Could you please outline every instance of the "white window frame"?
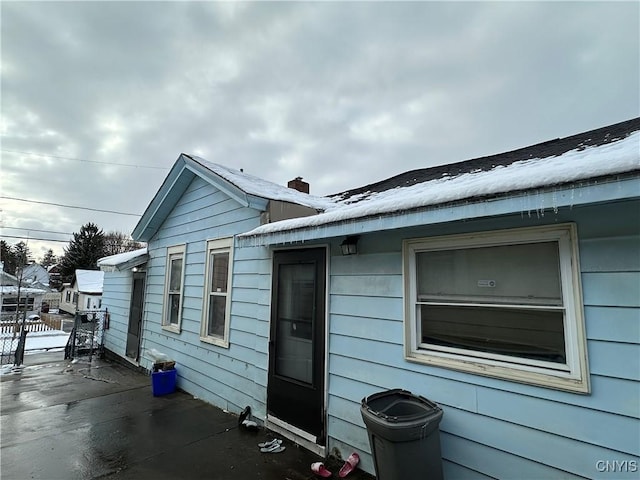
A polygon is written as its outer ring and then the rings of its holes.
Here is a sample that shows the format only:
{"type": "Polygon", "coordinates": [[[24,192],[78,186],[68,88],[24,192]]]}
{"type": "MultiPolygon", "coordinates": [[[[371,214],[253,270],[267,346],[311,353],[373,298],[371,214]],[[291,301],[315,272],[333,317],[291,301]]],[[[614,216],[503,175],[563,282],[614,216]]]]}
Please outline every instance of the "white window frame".
{"type": "Polygon", "coordinates": [[[181,244],[167,248],[165,267],[165,283],[163,299],[162,329],[168,331],[175,333],[180,333],[184,300],[184,286],[186,262],[186,244],[181,244]],[[176,258],[182,258],[182,267],[180,275],[179,305],[178,316],[178,320],[177,324],[170,323],[170,309],[169,305],[170,295],[170,285],[171,261],[176,258]]]}
{"type": "MultiPolygon", "coordinates": [[[[481,375],[578,393],[589,393],[590,389],[577,235],[576,224],[561,224],[549,226],[522,228],[487,232],[412,239],[403,241],[403,266],[405,313],[404,317],[405,337],[405,360],[481,375]],[[463,249],[504,245],[524,244],[555,241],[559,246],[560,276],[564,313],[564,325],[566,364],[559,365],[555,363],[463,349],[425,344],[421,344],[418,334],[419,329],[417,317],[417,284],[416,253],[428,251],[463,249]]],[[[512,308],[518,305],[507,305],[503,308],[512,308]]]]}
{"type": "Polygon", "coordinates": [[[228,237],[226,238],[211,240],[207,241],[205,268],[205,279],[203,291],[203,303],[201,325],[200,340],[204,342],[227,348],[229,347],[229,334],[231,311],[231,303],[233,260],[233,249],[234,237],[228,237]],[[208,334],[209,311],[210,305],[209,299],[211,295],[226,296],[225,315],[225,321],[223,337],[214,336],[208,334]],[[213,270],[212,255],[218,253],[228,253],[227,291],[219,293],[210,291],[213,270]]]}

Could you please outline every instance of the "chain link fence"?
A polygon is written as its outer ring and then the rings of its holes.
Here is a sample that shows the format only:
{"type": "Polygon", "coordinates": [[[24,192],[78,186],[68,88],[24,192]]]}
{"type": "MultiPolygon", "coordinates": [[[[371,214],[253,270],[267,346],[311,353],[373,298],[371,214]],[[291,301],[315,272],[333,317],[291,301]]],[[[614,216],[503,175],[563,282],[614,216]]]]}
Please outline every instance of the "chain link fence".
{"type": "Polygon", "coordinates": [[[14,364],[21,365],[23,361],[25,352],[30,352],[27,348],[27,338],[31,339],[29,344],[32,351],[49,351],[53,349],[64,348],[66,340],[63,330],[63,320],[56,316],[48,314],[32,314],[27,316],[25,312],[0,312],[0,365],[14,364]]]}
{"type": "Polygon", "coordinates": [[[76,313],[75,318],[74,326],[65,349],[65,359],[72,359],[81,356],[91,356],[95,354],[102,355],[104,346],[104,330],[106,313],[103,309],[98,311],[80,311],[76,313]]]}
{"type": "Polygon", "coordinates": [[[15,359],[15,353],[17,349],[20,336],[20,325],[22,318],[16,316],[15,312],[6,312],[0,313],[0,346],[2,349],[0,355],[0,365],[13,364],[15,359]]]}

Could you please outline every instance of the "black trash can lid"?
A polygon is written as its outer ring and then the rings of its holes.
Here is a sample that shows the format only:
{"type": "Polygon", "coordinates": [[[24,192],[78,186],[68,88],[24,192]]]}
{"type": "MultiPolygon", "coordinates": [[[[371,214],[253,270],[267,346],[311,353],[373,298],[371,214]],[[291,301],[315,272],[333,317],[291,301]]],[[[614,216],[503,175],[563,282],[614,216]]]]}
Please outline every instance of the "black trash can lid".
{"type": "Polygon", "coordinates": [[[423,419],[427,419],[433,416],[438,416],[442,414],[442,409],[435,403],[423,397],[402,389],[393,389],[365,397],[362,401],[362,408],[367,410],[371,414],[383,419],[388,422],[392,423],[399,422],[410,422],[423,419]]]}

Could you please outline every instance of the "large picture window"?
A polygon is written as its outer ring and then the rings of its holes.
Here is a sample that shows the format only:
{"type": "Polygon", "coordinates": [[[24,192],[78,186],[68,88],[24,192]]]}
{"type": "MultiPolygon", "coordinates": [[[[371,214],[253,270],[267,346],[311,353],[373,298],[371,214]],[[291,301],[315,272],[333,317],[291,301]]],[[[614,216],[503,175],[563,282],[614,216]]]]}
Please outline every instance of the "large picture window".
{"type": "Polygon", "coordinates": [[[165,329],[180,333],[182,312],[183,294],[184,261],[185,257],[185,245],[179,245],[167,249],[164,310],[162,324],[165,329]]]}
{"type": "Polygon", "coordinates": [[[230,300],[232,261],[232,251],[233,237],[224,239],[212,240],[207,243],[207,253],[203,311],[201,330],[201,340],[228,348],[228,340],[230,309],[230,300]]]}
{"type": "Polygon", "coordinates": [[[411,360],[481,374],[579,392],[588,392],[588,380],[580,282],[575,229],[572,224],[548,227],[518,229],[487,233],[406,240],[404,246],[405,292],[407,332],[406,355],[411,360]]]}
{"type": "MultiPolygon", "coordinates": [[[[7,312],[15,312],[18,308],[18,297],[2,297],[2,311],[7,312]]],[[[32,311],[34,308],[35,299],[32,297],[21,297],[19,303],[19,311],[32,311]]]]}

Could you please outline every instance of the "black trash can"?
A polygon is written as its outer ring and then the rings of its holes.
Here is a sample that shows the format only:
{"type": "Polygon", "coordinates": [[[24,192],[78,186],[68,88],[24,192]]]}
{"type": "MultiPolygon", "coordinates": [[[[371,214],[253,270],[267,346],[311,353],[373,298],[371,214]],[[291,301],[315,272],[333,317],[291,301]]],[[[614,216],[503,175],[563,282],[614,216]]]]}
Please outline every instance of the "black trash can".
{"type": "Polygon", "coordinates": [[[435,403],[401,389],[395,389],[368,396],[362,400],[361,413],[368,432],[377,480],[439,480],[443,479],[439,426],[443,413],[442,409],[435,403]]]}

